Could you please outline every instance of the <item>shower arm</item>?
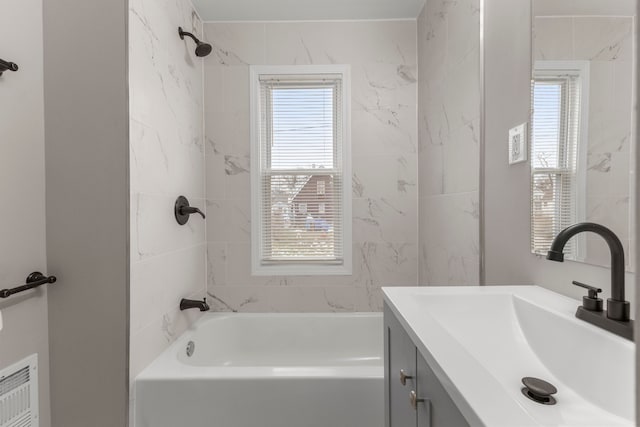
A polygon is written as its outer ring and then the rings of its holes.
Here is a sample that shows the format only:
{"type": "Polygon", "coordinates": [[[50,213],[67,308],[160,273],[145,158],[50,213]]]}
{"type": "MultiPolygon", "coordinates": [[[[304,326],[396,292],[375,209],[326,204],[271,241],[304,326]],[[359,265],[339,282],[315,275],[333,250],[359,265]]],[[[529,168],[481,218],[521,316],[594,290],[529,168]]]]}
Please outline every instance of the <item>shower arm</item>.
{"type": "Polygon", "coordinates": [[[193,39],[194,41],[194,42],[198,43],[201,41],[191,33],[183,30],[181,29],[183,28],[179,27],[179,34],[181,39],[184,39],[184,36],[187,36],[193,39]]]}

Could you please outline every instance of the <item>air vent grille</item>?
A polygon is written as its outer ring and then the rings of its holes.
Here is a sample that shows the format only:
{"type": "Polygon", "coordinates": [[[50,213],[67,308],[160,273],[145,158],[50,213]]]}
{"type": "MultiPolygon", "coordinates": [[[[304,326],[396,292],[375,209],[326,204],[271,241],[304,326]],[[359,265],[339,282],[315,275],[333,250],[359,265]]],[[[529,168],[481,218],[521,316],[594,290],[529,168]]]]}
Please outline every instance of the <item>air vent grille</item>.
{"type": "Polygon", "coordinates": [[[37,372],[37,355],[34,354],[13,365],[8,367],[0,372],[0,427],[38,427],[37,372]]]}

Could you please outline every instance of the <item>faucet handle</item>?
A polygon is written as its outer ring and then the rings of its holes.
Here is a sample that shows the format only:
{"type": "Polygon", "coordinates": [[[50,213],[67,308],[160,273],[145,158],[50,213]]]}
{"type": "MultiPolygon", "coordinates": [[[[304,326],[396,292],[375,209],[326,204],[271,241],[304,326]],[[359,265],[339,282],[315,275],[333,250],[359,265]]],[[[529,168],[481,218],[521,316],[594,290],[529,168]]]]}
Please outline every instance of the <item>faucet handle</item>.
{"type": "Polygon", "coordinates": [[[602,292],[601,288],[594,287],[577,281],[573,281],[572,284],[584,288],[588,290],[588,294],[590,298],[597,298],[597,294],[602,292]]]}
{"type": "Polygon", "coordinates": [[[583,296],[583,306],[586,310],[600,312],[603,310],[603,302],[601,298],[598,298],[598,293],[602,292],[601,288],[594,287],[577,281],[573,281],[572,283],[577,286],[584,288],[588,290],[588,296],[583,296]]]}

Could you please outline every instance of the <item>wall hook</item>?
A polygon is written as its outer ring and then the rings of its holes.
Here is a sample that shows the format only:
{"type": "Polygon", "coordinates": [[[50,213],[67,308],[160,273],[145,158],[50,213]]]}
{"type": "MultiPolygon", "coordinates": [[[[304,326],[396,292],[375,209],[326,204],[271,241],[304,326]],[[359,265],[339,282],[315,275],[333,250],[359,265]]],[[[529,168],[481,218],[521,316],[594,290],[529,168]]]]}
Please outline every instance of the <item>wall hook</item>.
{"type": "Polygon", "coordinates": [[[12,62],[6,61],[0,59],[0,76],[2,76],[3,72],[7,71],[11,71],[15,72],[19,69],[18,65],[12,62]]]}
{"type": "Polygon", "coordinates": [[[179,196],[176,201],[174,208],[174,214],[177,221],[179,225],[185,225],[188,221],[190,215],[196,213],[201,215],[204,220],[206,218],[204,213],[200,209],[195,207],[191,207],[188,200],[183,196],[179,196]]]}

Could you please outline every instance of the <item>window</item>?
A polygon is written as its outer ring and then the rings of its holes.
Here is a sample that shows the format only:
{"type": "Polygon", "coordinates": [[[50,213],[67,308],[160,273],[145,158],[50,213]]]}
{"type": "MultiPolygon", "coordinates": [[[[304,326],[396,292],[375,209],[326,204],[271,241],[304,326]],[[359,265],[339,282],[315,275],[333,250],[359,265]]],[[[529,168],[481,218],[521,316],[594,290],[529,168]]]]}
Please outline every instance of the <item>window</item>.
{"type": "Polygon", "coordinates": [[[296,66],[286,67],[252,66],[251,71],[251,110],[252,133],[251,137],[252,211],[252,273],[256,275],[333,274],[351,274],[351,185],[349,133],[349,93],[348,66],[296,66]]]}
{"type": "Polygon", "coordinates": [[[318,180],[317,183],[317,195],[325,195],[325,181],[323,180],[318,180]]]}
{"type": "MultiPolygon", "coordinates": [[[[584,167],[578,167],[579,163],[586,162],[586,115],[588,111],[587,103],[588,65],[581,61],[536,61],[532,86],[531,167],[531,240],[532,252],[545,256],[555,236],[564,228],[584,218],[585,195],[585,186],[584,167]]],[[[576,259],[583,250],[584,239],[574,238],[565,247],[564,252],[569,259],[576,259]]]]}

